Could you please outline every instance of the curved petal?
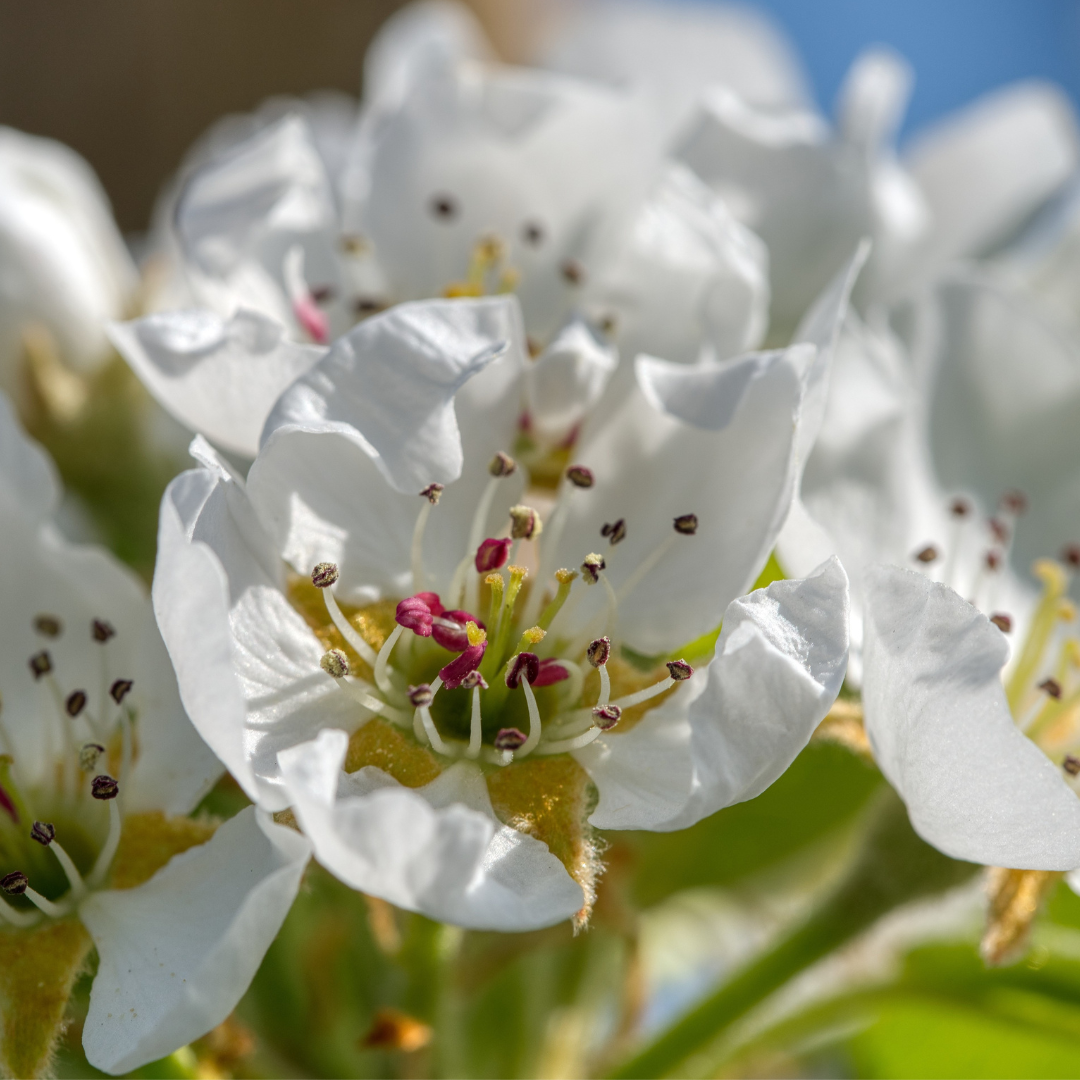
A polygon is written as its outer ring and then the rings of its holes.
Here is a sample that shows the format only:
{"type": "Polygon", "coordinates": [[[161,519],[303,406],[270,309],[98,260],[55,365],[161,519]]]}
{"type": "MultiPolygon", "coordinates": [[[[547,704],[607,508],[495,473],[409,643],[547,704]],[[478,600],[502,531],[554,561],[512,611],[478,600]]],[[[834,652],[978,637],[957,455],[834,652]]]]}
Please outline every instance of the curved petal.
{"type": "Polygon", "coordinates": [[[60,502],[60,482],[54,464],[42,448],[26,436],[17,418],[10,399],[0,390],[0,497],[30,523],[42,521],[54,513],[60,502]]]}
{"type": "Polygon", "coordinates": [[[264,442],[278,429],[289,427],[313,433],[336,432],[348,437],[359,431],[358,445],[371,455],[388,482],[398,491],[413,495],[433,482],[447,484],[460,476],[464,457],[453,399],[461,387],[508,350],[522,343],[518,307],[511,297],[474,300],[426,301],[400,305],[360,324],[338,342],[322,360],[283,394],[267,422],[264,442]]]}
{"type": "MultiPolygon", "coordinates": [[[[717,626],[728,603],[747,589],[766,561],[788,510],[793,488],[792,445],[801,392],[801,374],[813,353],[813,346],[801,345],[786,351],[758,354],[727,362],[706,361],[690,366],[640,357],[637,362],[638,388],[576,449],[575,458],[594,472],[595,487],[571,492],[567,524],[556,549],[557,565],[576,567],[589,552],[605,551],[608,577],[617,592],[665,544],[661,558],[619,598],[619,634],[628,644],[648,654],[664,653],[717,626]],[[601,526],[622,518],[626,524],[626,538],[610,551],[601,537],[601,526]],[[698,515],[696,536],[675,535],[672,519],[689,512],[698,515]]],[[[582,633],[603,615],[604,595],[596,588],[554,625],[561,635],[568,623],[582,633]]]]}
{"type": "Polygon", "coordinates": [[[863,694],[866,728],[879,766],[906,803],[913,826],[926,841],[955,858],[991,865],[1028,869],[1071,870],[1080,866],[1080,803],[1048,758],[1017,729],[1008,709],[999,673],[1009,653],[1004,637],[988,619],[951,590],[911,571],[882,566],[867,572],[863,694]]]}
{"type": "Polygon", "coordinates": [[[255,312],[242,310],[226,321],[204,309],[159,313],[128,323],[112,323],[109,328],[110,339],[157,401],[180,422],[226,450],[254,459],[265,422],[279,395],[318,360],[324,350],[285,341],[281,325],[255,312]]]}
{"type": "Polygon", "coordinates": [[[144,885],[128,890],[95,892],[80,906],[80,916],[97,945],[99,961],[82,1038],[87,1057],[93,1066],[114,1074],[125,1073],[178,1049],[223,1021],[239,1001],[291,907],[311,851],[308,841],[290,829],[275,825],[269,817],[250,806],[220,827],[209,842],[177,856],[144,885]]]}
{"type": "Polygon", "coordinates": [[[342,772],[348,740],[343,731],[323,730],[316,740],[280,752],[281,766],[299,822],[314,844],[316,859],[347,884],[434,919],[476,929],[519,931],[550,925],[571,917],[584,903],[582,891],[543,843],[501,824],[494,815],[481,771],[471,763],[459,762],[422,789],[406,789],[372,766],[350,775],[342,772]]]}

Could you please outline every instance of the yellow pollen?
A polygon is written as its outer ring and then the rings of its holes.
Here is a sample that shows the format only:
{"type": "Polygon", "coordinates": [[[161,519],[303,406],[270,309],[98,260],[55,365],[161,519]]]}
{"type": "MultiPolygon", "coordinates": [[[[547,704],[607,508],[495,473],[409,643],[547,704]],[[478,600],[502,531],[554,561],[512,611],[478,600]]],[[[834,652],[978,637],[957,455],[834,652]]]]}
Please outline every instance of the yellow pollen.
{"type": "Polygon", "coordinates": [[[538,626],[534,626],[523,632],[522,639],[530,644],[536,644],[543,640],[547,631],[538,626]]]}
{"type": "Polygon", "coordinates": [[[579,576],[577,571],[563,568],[555,571],[555,578],[560,585],[566,585],[571,583],[579,576]]]}
{"type": "Polygon", "coordinates": [[[493,588],[503,585],[504,581],[501,574],[495,573],[490,573],[485,578],[485,584],[493,588]]]}
{"type": "Polygon", "coordinates": [[[468,641],[470,646],[476,646],[487,641],[487,634],[485,630],[480,629],[478,625],[472,621],[466,622],[466,632],[468,641]]]}

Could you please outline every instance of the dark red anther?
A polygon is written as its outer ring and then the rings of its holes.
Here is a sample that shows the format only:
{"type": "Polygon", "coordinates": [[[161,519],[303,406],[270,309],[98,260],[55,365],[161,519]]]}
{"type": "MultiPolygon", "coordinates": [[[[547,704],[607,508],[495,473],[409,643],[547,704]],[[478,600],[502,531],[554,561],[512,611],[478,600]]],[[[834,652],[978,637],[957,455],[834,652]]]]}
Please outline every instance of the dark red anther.
{"type": "Polygon", "coordinates": [[[503,728],[498,731],[493,741],[495,749],[504,751],[507,750],[513,751],[519,749],[527,740],[525,734],[518,729],[514,728],[503,728]]]}
{"type": "Polygon", "coordinates": [[[1062,766],[1065,772],[1070,776],[1075,777],[1080,774],[1080,759],[1072,755],[1066,755],[1063,761],[1062,766]]]}
{"type": "Polygon", "coordinates": [[[621,718],[622,712],[621,708],[617,705],[613,704],[594,707],[592,711],[594,724],[602,730],[609,730],[615,726],[621,718]]]}
{"type": "Polygon", "coordinates": [[[1001,553],[994,549],[987,551],[984,557],[985,568],[991,571],[997,571],[1001,564],[1001,553]]]}
{"type": "Polygon", "coordinates": [[[991,517],[988,521],[988,526],[992,534],[997,541],[1002,544],[1007,542],[1010,536],[1009,529],[1006,523],[997,518],[991,517]]]}
{"type": "Polygon", "coordinates": [[[111,684],[109,692],[115,702],[119,705],[131,690],[133,686],[133,681],[126,679],[117,679],[111,684]]]}
{"type": "Polygon", "coordinates": [[[425,637],[432,636],[433,614],[429,605],[423,597],[424,593],[406,598],[399,602],[396,608],[395,619],[398,624],[412,631],[419,636],[425,637]]]}
{"type": "Polygon", "coordinates": [[[94,619],[91,624],[92,636],[95,641],[103,644],[116,635],[115,629],[106,621],[99,619],[94,619]]]}
{"type": "Polygon", "coordinates": [[[536,682],[539,673],[540,661],[536,654],[528,652],[523,652],[516,655],[511,662],[506,675],[506,685],[512,689],[517,689],[523,678],[531,685],[536,682]]]}
{"type": "Polygon", "coordinates": [[[995,613],[990,616],[990,622],[996,626],[1004,633],[1010,633],[1012,628],[1012,619],[1008,614],[1002,613],[995,613]]]}
{"type": "Polygon", "coordinates": [[[1080,545],[1076,544],[1068,544],[1062,549],[1061,556],[1062,561],[1072,570],[1080,569],[1080,545]]]}
{"type": "Polygon", "coordinates": [[[51,657],[48,651],[42,650],[30,658],[29,665],[35,679],[35,681],[48,674],[52,671],[52,664],[51,657]]]}
{"type": "Polygon", "coordinates": [[[557,658],[547,658],[539,660],[539,668],[535,679],[531,680],[532,685],[538,688],[555,684],[569,678],[569,672],[557,658]]]}
{"type": "Polygon", "coordinates": [[[1028,503],[1026,496],[1020,491],[1013,489],[1005,493],[1001,499],[1001,507],[1015,516],[1021,515],[1026,511],[1028,503]]]}
{"type": "Polygon", "coordinates": [[[467,676],[478,668],[486,650],[487,641],[474,645],[470,645],[457,657],[441,669],[439,673],[445,687],[449,689],[455,689],[460,687],[467,676]]]}
{"type": "Polygon", "coordinates": [[[676,681],[684,681],[689,679],[694,673],[694,668],[683,659],[678,659],[666,663],[671,678],[676,681]]]}
{"type": "Polygon", "coordinates": [[[1047,695],[1056,700],[1061,698],[1062,694],[1062,688],[1059,682],[1052,678],[1048,678],[1039,684],[1038,688],[1044,691],[1047,695]]]}
{"type": "Polygon", "coordinates": [[[927,545],[915,554],[916,561],[926,564],[933,562],[938,558],[938,550],[932,545],[927,545]]]}
{"type": "Polygon", "coordinates": [[[621,518],[612,523],[605,523],[601,529],[601,536],[607,538],[612,546],[618,544],[625,538],[627,533],[625,520],[621,518]]]}
{"type": "Polygon", "coordinates": [[[955,497],[950,504],[950,511],[953,516],[957,518],[963,518],[968,516],[971,512],[971,504],[965,499],[961,497],[955,497]]]}
{"type": "Polygon", "coordinates": [[[484,574],[500,569],[508,560],[512,540],[508,538],[501,539],[489,538],[482,541],[476,552],[474,563],[477,572],[484,574]]]}
{"type": "Polygon", "coordinates": [[[486,629],[485,624],[470,613],[462,610],[445,611],[432,622],[431,635],[440,646],[454,652],[460,652],[469,647],[466,625],[470,622],[475,623],[479,629],[486,629]]]}

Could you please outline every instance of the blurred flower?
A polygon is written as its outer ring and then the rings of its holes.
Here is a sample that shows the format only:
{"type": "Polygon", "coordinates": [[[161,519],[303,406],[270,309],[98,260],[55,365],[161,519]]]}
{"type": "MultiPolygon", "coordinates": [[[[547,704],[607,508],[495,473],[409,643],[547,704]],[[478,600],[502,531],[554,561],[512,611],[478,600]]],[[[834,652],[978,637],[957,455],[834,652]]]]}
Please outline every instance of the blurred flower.
{"type": "Polygon", "coordinates": [[[137,280],[134,267],[113,220],[107,198],[90,166],[73,150],[54,141],[27,135],[9,128],[0,128],[0,386],[10,391],[15,388],[16,373],[23,356],[23,337],[28,330],[44,328],[53,338],[63,360],[78,370],[88,370],[105,358],[109,350],[104,328],[107,319],[122,317],[131,302],[137,280]]]}
{"type": "Polygon", "coordinates": [[[846,579],[834,560],[803,581],[786,581],[743,597],[772,549],[794,482],[795,432],[812,345],[689,366],[641,358],[634,385],[619,405],[590,417],[577,443],[551,451],[545,468],[512,467],[527,365],[515,300],[492,298],[403,304],[354,328],[280,398],[246,484],[197,439],[193,449],[204,465],[174,481],[163,506],[155,607],[189,714],[248,793],[266,809],[293,808],[320,861],[349,884],[406,908],[465,926],[518,930],[588,915],[598,867],[590,827],[677,829],[767,788],[804,745],[838,691],[846,660],[846,579]]]}
{"type": "Polygon", "coordinates": [[[0,575],[6,637],[0,665],[0,924],[0,1008],[5,1022],[0,1057],[10,1075],[42,1075],[63,1016],[68,993],[92,945],[99,959],[83,1036],[89,1061],[105,1071],[125,1072],[175,1050],[225,1018],[239,1000],[290,905],[310,850],[305,840],[251,808],[221,826],[189,816],[221,770],[184,715],[170,665],[138,581],[103,550],[68,543],[52,523],[60,495],[51,463],[19,430],[6,399],[0,398],[0,524],[5,555],[0,575]]]}

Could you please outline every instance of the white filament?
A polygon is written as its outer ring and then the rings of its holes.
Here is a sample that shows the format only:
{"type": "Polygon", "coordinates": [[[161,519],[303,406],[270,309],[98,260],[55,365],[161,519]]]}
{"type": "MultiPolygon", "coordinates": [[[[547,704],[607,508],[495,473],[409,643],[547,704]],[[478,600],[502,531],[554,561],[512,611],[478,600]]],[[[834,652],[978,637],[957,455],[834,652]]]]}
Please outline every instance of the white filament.
{"type": "Polygon", "coordinates": [[[637,692],[618,699],[611,704],[623,709],[627,709],[662,693],[674,684],[677,680],[669,676],[659,682],[637,692]]]}
{"type": "Polygon", "coordinates": [[[450,750],[442,739],[432,719],[429,706],[419,706],[416,711],[420,717],[424,730],[433,749],[440,754],[449,756],[450,750]]]}
{"type": "Polygon", "coordinates": [[[337,681],[362,707],[375,714],[380,715],[393,722],[408,727],[408,715],[401,710],[395,708],[368,692],[370,688],[364,683],[347,676],[337,681]]]}
{"type": "Polygon", "coordinates": [[[91,887],[98,887],[103,884],[116,853],[121,838],[122,822],[117,798],[109,800],[110,823],[109,834],[90,874],[88,880],[91,887]]]}
{"type": "Polygon", "coordinates": [[[475,558],[477,550],[484,539],[485,528],[493,499],[501,477],[492,477],[488,482],[477,505],[472,522],[468,539],[468,548],[465,554],[466,566],[464,608],[469,611],[473,611],[478,603],[480,579],[478,573],[468,573],[468,568],[475,558]]]}
{"type": "Polygon", "coordinates": [[[411,549],[411,566],[414,592],[420,592],[426,589],[423,563],[423,542],[426,525],[432,508],[435,504],[426,498],[418,514],[413,533],[411,549]]]}
{"type": "Polygon", "coordinates": [[[526,741],[515,753],[518,758],[522,758],[533,752],[539,743],[542,733],[542,726],[538,706],[532,688],[527,679],[523,676],[520,684],[525,694],[530,720],[530,729],[526,741]]]}
{"type": "Polygon", "coordinates": [[[346,641],[354,650],[369,666],[374,667],[377,659],[377,654],[356,629],[346,618],[338,605],[336,600],[329,588],[324,588],[323,592],[325,604],[331,619],[346,641]]]}
{"type": "Polygon", "coordinates": [[[402,625],[398,624],[387,638],[378,654],[374,668],[374,676],[377,687],[383,694],[391,694],[393,687],[388,670],[390,654],[405,629],[402,625]]]}
{"type": "Polygon", "coordinates": [[[6,901],[0,900],[0,919],[5,919],[13,925],[20,927],[26,927],[34,924],[39,921],[39,916],[33,912],[19,910],[13,907],[6,901]]]}
{"type": "Polygon", "coordinates": [[[575,737],[561,740],[544,742],[536,750],[537,755],[550,755],[573,751],[589,744],[603,733],[599,727],[593,726],[582,734],[575,737]]]}
{"type": "Polygon", "coordinates": [[[597,702],[597,706],[604,706],[609,703],[611,689],[610,678],[606,664],[599,666],[600,690],[597,702]]]}
{"type": "Polygon", "coordinates": [[[646,576],[660,561],[680,538],[680,534],[672,532],[639,565],[620,587],[617,594],[620,601],[624,600],[641,582],[646,576]]]}
{"type": "Polygon", "coordinates": [[[482,721],[480,695],[480,689],[478,685],[472,691],[470,739],[465,755],[468,759],[475,759],[479,757],[481,748],[482,732],[482,721]]]}
{"type": "Polygon", "coordinates": [[[69,909],[68,905],[58,905],[47,899],[35,890],[27,886],[24,894],[29,900],[45,914],[51,917],[56,918],[62,917],[68,913],[69,909]]]}
{"type": "Polygon", "coordinates": [[[85,882],[70,857],[59,843],[55,839],[48,844],[61,866],[68,880],[74,901],[78,901],[86,894],[87,890],[85,882]]]}

